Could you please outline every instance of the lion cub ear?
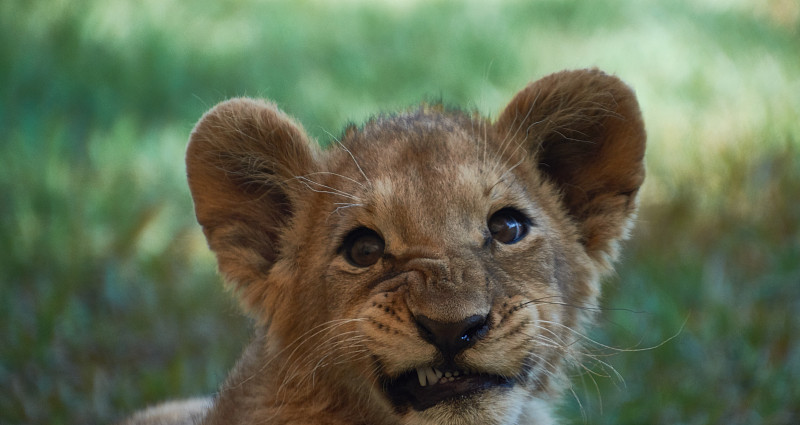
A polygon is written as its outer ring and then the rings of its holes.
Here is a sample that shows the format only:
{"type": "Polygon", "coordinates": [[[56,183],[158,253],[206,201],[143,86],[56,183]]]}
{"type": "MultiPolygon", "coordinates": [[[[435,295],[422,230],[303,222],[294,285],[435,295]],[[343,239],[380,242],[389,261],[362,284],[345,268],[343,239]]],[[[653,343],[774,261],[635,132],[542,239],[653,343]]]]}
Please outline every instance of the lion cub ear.
{"type": "Polygon", "coordinates": [[[194,200],[196,217],[202,227],[210,247],[216,254],[220,271],[229,283],[235,286],[247,307],[254,307],[264,295],[264,281],[278,254],[278,241],[284,229],[289,223],[296,206],[296,177],[312,172],[315,164],[309,140],[302,128],[272,104],[256,100],[240,98],[220,103],[202,117],[192,132],[186,154],[188,182],[194,200]]]}
{"type": "Polygon", "coordinates": [[[495,125],[501,135],[521,138],[540,172],[559,188],[566,211],[579,225],[583,244],[590,255],[600,262],[616,257],[616,241],[626,236],[626,229],[636,209],[636,195],[644,179],[644,156],[646,135],[639,107],[633,91],[619,79],[596,70],[558,72],[531,84],[516,95],[503,112],[495,125]]]}

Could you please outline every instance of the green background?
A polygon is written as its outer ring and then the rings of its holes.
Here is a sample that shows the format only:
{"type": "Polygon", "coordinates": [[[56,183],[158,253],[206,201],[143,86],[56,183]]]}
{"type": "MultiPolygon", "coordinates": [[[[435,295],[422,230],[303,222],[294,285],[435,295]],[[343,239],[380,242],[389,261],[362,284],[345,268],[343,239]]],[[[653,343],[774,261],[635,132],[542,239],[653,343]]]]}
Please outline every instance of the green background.
{"type": "Polygon", "coordinates": [[[648,171],[638,226],[625,247],[617,275],[606,280],[602,325],[590,333],[584,368],[575,369],[561,408],[566,424],[788,424],[800,422],[800,118],[800,4],[795,0],[394,1],[280,2],[197,0],[3,0],[0,4],[0,424],[105,424],[159,400],[214,392],[250,335],[249,324],[220,282],[193,213],[184,178],[183,154],[189,131],[203,112],[222,99],[240,95],[268,97],[298,119],[324,144],[350,121],[359,122],[376,113],[407,108],[422,100],[437,100],[494,116],[525,83],[560,69],[597,67],[620,76],[637,90],[649,132],[648,171]]]}

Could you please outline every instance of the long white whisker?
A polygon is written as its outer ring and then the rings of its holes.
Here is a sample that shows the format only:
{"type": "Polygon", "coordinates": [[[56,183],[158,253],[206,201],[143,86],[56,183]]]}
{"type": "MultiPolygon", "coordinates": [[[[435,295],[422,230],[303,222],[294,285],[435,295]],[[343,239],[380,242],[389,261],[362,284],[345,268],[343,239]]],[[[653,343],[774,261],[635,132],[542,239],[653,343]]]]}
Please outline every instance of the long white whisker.
{"type": "Polygon", "coordinates": [[[319,172],[314,172],[306,174],[305,177],[316,175],[332,175],[349,181],[358,185],[362,187],[366,186],[362,183],[356,180],[344,175],[337,173],[326,171],[317,171],[319,172]]]}
{"type": "Polygon", "coordinates": [[[282,354],[293,347],[296,346],[288,358],[292,357],[295,351],[315,336],[323,332],[329,331],[339,326],[351,323],[364,321],[366,319],[360,318],[355,319],[337,319],[322,323],[311,328],[296,338],[292,342],[282,349],[275,355],[267,361],[256,371],[251,375],[230,388],[240,387],[260,373],[267,369],[274,360],[281,358],[282,354]]]}
{"type": "Polygon", "coordinates": [[[372,183],[365,173],[353,154],[340,140],[328,132],[329,135],[333,138],[340,148],[344,150],[351,158],[353,162],[367,183],[370,184],[372,183]]]}
{"type": "Polygon", "coordinates": [[[344,197],[358,202],[362,201],[358,197],[343,191],[321,183],[315,181],[305,176],[295,176],[294,178],[302,183],[310,190],[319,193],[325,193],[344,197]],[[313,187],[312,188],[312,184],[318,186],[324,189],[324,190],[313,187]]]}

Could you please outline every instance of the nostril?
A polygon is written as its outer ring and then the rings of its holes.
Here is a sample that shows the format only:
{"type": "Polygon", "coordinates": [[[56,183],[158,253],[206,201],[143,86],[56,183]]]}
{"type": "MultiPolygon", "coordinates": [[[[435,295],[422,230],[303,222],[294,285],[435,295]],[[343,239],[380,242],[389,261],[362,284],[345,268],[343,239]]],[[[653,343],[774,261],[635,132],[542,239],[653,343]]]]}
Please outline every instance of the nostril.
{"type": "Polygon", "coordinates": [[[435,340],[436,336],[432,328],[435,326],[428,318],[424,316],[417,317],[417,322],[418,328],[420,332],[420,336],[427,341],[431,342],[435,340]]]}
{"type": "Polygon", "coordinates": [[[435,346],[447,357],[451,357],[468,348],[475,344],[477,340],[484,336],[488,331],[488,327],[486,321],[486,316],[480,315],[474,315],[457,322],[444,322],[431,319],[423,315],[418,315],[416,319],[421,337],[435,346]]]}
{"type": "Polygon", "coordinates": [[[486,318],[483,316],[471,316],[481,319],[475,321],[476,323],[465,332],[462,338],[470,340],[479,339],[485,336],[488,331],[488,326],[486,322],[486,318]]]}

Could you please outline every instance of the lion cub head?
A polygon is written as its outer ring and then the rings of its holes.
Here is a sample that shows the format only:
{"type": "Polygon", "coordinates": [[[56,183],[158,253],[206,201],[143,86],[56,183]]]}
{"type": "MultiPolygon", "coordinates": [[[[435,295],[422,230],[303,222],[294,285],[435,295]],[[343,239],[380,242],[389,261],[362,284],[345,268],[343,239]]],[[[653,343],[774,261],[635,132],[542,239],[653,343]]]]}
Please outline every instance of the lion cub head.
{"type": "Polygon", "coordinates": [[[576,359],[579,336],[598,303],[600,275],[607,272],[636,209],[636,196],[644,177],[645,133],[635,95],[621,80],[594,70],[555,73],[530,85],[515,96],[496,121],[435,106],[373,119],[360,128],[351,128],[325,150],[310,141],[301,126],[269,103],[242,98],[224,102],[207,113],[193,131],[187,154],[188,176],[198,218],[225,278],[236,289],[246,309],[257,319],[258,336],[218,397],[216,410],[229,409],[226,417],[287,423],[508,424],[547,419],[565,364],[576,359]]]}

